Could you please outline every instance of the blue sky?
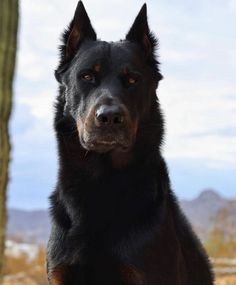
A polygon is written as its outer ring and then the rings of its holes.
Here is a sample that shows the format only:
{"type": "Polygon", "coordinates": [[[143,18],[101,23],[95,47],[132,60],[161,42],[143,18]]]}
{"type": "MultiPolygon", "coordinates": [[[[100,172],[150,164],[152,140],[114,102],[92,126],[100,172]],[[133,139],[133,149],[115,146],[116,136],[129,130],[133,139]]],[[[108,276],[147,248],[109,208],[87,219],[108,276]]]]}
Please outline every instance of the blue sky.
{"type": "MultiPolygon", "coordinates": [[[[179,197],[189,199],[197,196],[200,191],[206,188],[214,188],[226,197],[236,197],[236,48],[236,0],[201,0],[197,1],[169,0],[147,1],[150,27],[160,40],[159,52],[162,72],[165,78],[161,83],[158,93],[166,119],[166,135],[163,153],[168,163],[173,188],[179,197]]],[[[15,101],[10,126],[12,138],[12,157],[8,198],[9,207],[29,209],[48,207],[48,196],[55,186],[57,167],[56,145],[52,125],[53,102],[57,92],[57,85],[52,74],[57,64],[59,36],[72,17],[77,1],[55,0],[44,0],[38,1],[22,0],[20,10],[19,48],[15,84],[15,101]]],[[[143,3],[139,0],[120,0],[106,1],[84,0],[84,4],[99,37],[105,40],[118,40],[123,38],[143,3]]]]}

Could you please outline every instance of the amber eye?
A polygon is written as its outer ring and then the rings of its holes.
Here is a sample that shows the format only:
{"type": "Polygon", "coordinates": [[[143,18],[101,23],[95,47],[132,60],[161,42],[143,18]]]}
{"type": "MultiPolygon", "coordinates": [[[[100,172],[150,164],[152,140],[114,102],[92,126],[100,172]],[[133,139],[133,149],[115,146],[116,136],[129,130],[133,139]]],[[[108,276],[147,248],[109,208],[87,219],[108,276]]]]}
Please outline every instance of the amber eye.
{"type": "Polygon", "coordinates": [[[128,83],[131,85],[136,83],[137,81],[137,80],[131,77],[128,78],[128,83]]]}
{"type": "Polygon", "coordinates": [[[86,81],[93,81],[94,80],[94,76],[91,74],[86,74],[82,75],[82,78],[86,81]]]}

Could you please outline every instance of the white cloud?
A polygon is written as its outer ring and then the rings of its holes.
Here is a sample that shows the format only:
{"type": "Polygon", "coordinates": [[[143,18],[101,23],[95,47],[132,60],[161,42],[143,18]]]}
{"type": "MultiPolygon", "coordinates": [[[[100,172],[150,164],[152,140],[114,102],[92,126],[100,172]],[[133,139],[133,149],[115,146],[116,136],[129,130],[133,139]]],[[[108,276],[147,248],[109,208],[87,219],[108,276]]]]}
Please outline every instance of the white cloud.
{"type": "Polygon", "coordinates": [[[177,158],[202,159],[210,166],[217,164],[226,167],[236,167],[235,159],[236,155],[236,136],[235,125],[236,119],[235,106],[232,102],[232,98],[227,95],[235,94],[235,88],[226,86],[220,87],[204,82],[198,82],[197,87],[195,82],[191,81],[177,80],[170,78],[162,83],[159,92],[167,123],[167,132],[165,149],[165,153],[168,158],[177,158]],[[228,130],[232,135],[227,135],[228,130]]]}
{"type": "Polygon", "coordinates": [[[229,6],[232,8],[236,8],[236,0],[229,0],[229,6]]]}
{"type": "Polygon", "coordinates": [[[215,135],[207,135],[198,138],[194,137],[178,137],[175,141],[170,143],[167,151],[166,152],[166,156],[171,159],[190,159],[203,160],[208,167],[213,167],[217,166],[223,168],[231,168],[236,169],[235,161],[236,153],[236,137],[231,138],[215,135]]]}
{"type": "Polygon", "coordinates": [[[173,63],[174,62],[179,62],[179,63],[187,61],[196,60],[201,60],[206,59],[206,55],[202,53],[195,51],[197,50],[191,51],[179,50],[175,50],[174,47],[172,48],[166,49],[162,49],[161,54],[161,58],[167,58],[168,60],[169,61],[173,63]]]}
{"type": "Polygon", "coordinates": [[[40,123],[48,124],[49,123],[51,124],[53,116],[53,97],[52,95],[56,92],[53,90],[49,90],[42,92],[38,92],[31,97],[33,98],[29,98],[29,96],[19,96],[17,103],[21,105],[21,104],[25,106],[29,109],[30,114],[37,120],[40,120],[40,123]]]}

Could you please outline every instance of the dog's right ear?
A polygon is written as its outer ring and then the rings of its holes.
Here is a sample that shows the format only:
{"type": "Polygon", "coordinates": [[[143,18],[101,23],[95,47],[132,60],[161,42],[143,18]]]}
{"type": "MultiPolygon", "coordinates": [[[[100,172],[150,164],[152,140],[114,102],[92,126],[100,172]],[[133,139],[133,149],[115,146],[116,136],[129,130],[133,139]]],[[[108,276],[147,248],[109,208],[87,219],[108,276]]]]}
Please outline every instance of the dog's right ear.
{"type": "Polygon", "coordinates": [[[76,8],[73,20],[70,27],[69,36],[66,43],[66,58],[70,58],[74,56],[77,50],[80,43],[85,39],[96,40],[96,34],[92,26],[82,1],[79,1],[76,8]]]}
{"type": "Polygon", "coordinates": [[[76,8],[75,12],[74,17],[69,26],[65,31],[62,37],[62,44],[60,47],[60,60],[58,68],[55,72],[55,76],[57,81],[61,83],[61,76],[68,66],[71,60],[75,55],[82,41],[87,39],[95,41],[97,37],[95,32],[92,26],[82,1],[79,1],[76,8]]]}

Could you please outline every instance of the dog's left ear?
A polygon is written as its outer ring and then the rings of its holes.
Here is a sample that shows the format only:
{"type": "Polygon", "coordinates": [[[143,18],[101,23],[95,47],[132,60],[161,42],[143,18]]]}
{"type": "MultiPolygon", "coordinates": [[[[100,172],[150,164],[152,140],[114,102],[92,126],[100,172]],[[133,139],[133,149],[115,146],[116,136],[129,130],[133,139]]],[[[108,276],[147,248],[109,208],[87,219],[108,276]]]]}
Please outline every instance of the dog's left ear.
{"type": "Polygon", "coordinates": [[[146,4],[144,4],[141,9],[134,22],[127,35],[126,36],[126,40],[140,44],[147,56],[152,55],[156,44],[156,40],[152,34],[151,33],[149,29],[147,18],[147,8],[146,4]]]}

